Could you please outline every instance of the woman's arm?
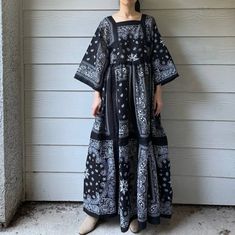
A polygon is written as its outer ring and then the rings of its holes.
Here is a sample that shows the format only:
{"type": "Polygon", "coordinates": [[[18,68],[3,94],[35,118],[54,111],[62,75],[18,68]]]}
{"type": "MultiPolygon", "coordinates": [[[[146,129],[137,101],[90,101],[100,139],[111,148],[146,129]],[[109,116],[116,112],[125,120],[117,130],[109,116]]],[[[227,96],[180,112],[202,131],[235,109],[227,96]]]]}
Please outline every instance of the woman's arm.
{"type": "Polygon", "coordinates": [[[163,105],[162,96],[162,88],[161,84],[157,84],[159,85],[156,85],[156,88],[154,96],[154,110],[155,115],[158,115],[162,110],[163,105]]]}
{"type": "Polygon", "coordinates": [[[100,97],[101,96],[99,91],[94,91],[95,95],[95,96],[100,97]]]}
{"type": "Polygon", "coordinates": [[[94,91],[94,98],[92,106],[92,115],[95,116],[98,114],[99,114],[101,102],[101,95],[99,91],[94,91]]]}

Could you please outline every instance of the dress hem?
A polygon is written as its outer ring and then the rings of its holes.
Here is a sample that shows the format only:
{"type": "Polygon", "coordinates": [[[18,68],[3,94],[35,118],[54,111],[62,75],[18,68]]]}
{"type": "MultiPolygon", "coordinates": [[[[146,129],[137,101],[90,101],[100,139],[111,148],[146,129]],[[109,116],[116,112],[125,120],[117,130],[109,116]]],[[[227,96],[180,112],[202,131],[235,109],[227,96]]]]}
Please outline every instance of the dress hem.
{"type": "Polygon", "coordinates": [[[155,86],[159,85],[160,83],[161,85],[162,86],[168,83],[178,77],[179,77],[179,74],[177,73],[173,75],[164,80],[159,82],[155,82],[155,86]]]}
{"type": "Polygon", "coordinates": [[[84,83],[92,88],[93,90],[101,92],[102,90],[102,89],[95,86],[94,85],[93,83],[92,83],[88,80],[83,77],[78,75],[79,74],[75,74],[74,77],[74,79],[76,79],[84,83]]]}
{"type": "Polygon", "coordinates": [[[83,211],[87,213],[87,214],[96,218],[100,218],[100,219],[112,217],[116,216],[119,214],[117,212],[110,214],[97,215],[97,214],[88,210],[87,208],[83,207],[83,211]]]}
{"type": "MultiPolygon", "coordinates": [[[[147,226],[147,222],[149,222],[151,224],[160,224],[160,219],[161,217],[170,219],[172,216],[172,214],[161,214],[157,217],[147,216],[147,220],[143,222],[138,221],[139,228],[142,230],[146,228],[147,226]]],[[[83,211],[87,213],[87,214],[96,218],[103,219],[118,216],[118,214],[117,212],[110,214],[108,214],[98,215],[93,212],[89,211],[87,208],[83,207],[83,211]]],[[[136,214],[131,217],[128,227],[121,227],[120,226],[121,232],[127,232],[129,228],[131,222],[135,219],[137,219],[137,214],[136,214]]]]}

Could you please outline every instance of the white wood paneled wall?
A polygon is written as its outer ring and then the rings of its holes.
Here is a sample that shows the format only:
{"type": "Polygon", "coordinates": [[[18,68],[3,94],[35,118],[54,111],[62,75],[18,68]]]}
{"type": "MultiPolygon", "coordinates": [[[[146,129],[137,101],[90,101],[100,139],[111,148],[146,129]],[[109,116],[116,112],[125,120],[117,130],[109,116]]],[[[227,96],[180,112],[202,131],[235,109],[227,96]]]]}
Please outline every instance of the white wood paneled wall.
{"type": "MultiPolygon", "coordinates": [[[[181,77],[163,88],[164,108],[162,112],[162,122],[168,135],[169,143],[169,156],[171,160],[172,180],[174,195],[174,203],[207,204],[235,205],[235,78],[235,0],[229,0],[157,0],[144,0],[142,7],[143,12],[154,16],[176,63],[181,77]]],[[[83,201],[83,175],[90,132],[94,120],[91,111],[93,92],[89,87],[73,78],[76,69],[99,22],[104,16],[112,14],[118,9],[118,0],[90,0],[84,1],[80,0],[23,0],[24,71],[25,115],[25,146],[26,200],[66,200],[83,201]]]]}

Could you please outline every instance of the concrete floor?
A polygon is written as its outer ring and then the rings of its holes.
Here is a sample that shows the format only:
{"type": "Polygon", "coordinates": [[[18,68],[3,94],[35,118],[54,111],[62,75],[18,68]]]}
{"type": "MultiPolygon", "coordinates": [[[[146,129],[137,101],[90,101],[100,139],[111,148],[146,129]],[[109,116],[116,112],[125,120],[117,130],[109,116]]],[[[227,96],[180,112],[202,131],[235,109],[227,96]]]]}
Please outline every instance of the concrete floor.
{"type": "MultiPolygon", "coordinates": [[[[8,235],[79,235],[78,230],[79,226],[86,214],[82,209],[82,203],[74,202],[26,202],[22,204],[8,228],[1,228],[0,230],[1,234],[8,235]]],[[[172,219],[167,219],[161,218],[161,225],[152,225],[148,223],[146,229],[139,233],[140,235],[144,234],[151,235],[200,235],[235,235],[235,207],[211,206],[174,205],[172,219]]],[[[95,230],[88,234],[95,235],[101,234],[110,235],[134,234],[129,230],[125,233],[121,233],[119,225],[119,221],[118,217],[102,220],[95,230]]]]}

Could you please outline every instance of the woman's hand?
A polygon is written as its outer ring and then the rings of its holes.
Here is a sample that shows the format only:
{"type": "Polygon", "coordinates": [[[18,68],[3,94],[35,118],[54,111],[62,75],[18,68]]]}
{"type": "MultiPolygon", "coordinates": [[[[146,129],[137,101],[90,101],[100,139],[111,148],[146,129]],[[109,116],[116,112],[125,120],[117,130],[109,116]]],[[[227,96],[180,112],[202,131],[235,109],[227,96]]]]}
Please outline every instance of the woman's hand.
{"type": "Polygon", "coordinates": [[[159,115],[162,110],[163,105],[162,96],[162,90],[161,85],[157,85],[156,90],[154,96],[154,113],[155,115],[159,115]]]}
{"type": "Polygon", "coordinates": [[[95,116],[99,114],[100,113],[101,101],[101,97],[99,92],[97,91],[95,91],[94,94],[94,98],[92,106],[92,115],[95,116]]]}

